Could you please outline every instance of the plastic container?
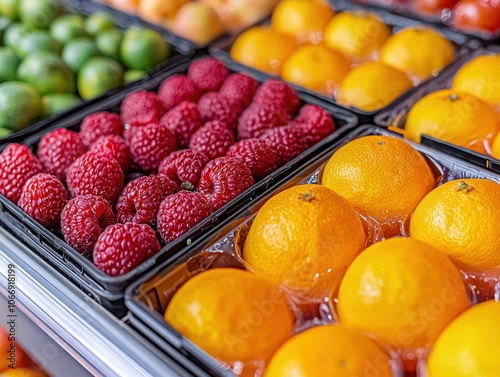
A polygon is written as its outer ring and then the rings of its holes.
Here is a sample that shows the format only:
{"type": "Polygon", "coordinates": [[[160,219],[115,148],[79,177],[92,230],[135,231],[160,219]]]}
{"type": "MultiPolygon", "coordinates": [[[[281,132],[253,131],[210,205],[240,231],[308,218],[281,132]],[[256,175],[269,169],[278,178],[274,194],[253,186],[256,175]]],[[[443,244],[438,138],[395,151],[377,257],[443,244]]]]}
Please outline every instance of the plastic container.
{"type": "MultiPolygon", "coordinates": [[[[285,165],[257,183],[179,238],[161,249],[157,254],[123,276],[113,277],[106,274],[93,265],[91,261],[83,256],[64,242],[63,238],[49,231],[28,216],[18,207],[4,197],[0,195],[0,220],[5,227],[30,246],[32,250],[50,262],[89,295],[115,314],[123,314],[124,309],[123,296],[125,288],[138,277],[154,266],[162,262],[171,256],[182,251],[194,241],[214,228],[238,209],[260,196],[291,173],[295,171],[357,125],[357,119],[355,115],[345,110],[318,101],[305,95],[301,95],[302,103],[315,103],[323,107],[331,114],[337,125],[336,131],[285,165]]],[[[56,122],[42,131],[24,140],[23,143],[35,151],[41,137],[47,133],[63,127],[71,130],[78,131],[82,120],[87,116],[99,111],[116,111],[126,96],[133,91],[144,90],[156,90],[166,77],[186,71],[191,61],[186,57],[183,62],[172,68],[166,69],[154,76],[92,106],[68,116],[61,122],[56,122]]]]}
{"type": "MultiPolygon", "coordinates": [[[[487,54],[500,54],[500,46],[491,46],[485,49],[478,49],[468,54],[457,61],[435,80],[426,85],[422,86],[401,101],[391,106],[379,114],[375,118],[375,124],[381,127],[396,127],[404,129],[407,116],[411,108],[423,97],[435,91],[451,87],[452,81],[458,70],[465,64],[476,57],[487,54]]],[[[422,136],[421,144],[428,146],[464,160],[486,169],[500,174],[500,160],[493,157],[476,152],[427,135],[422,136]]]]}
{"type": "MultiPolygon", "coordinates": [[[[318,183],[318,177],[322,168],[337,149],[356,138],[369,135],[384,135],[400,137],[397,133],[373,126],[362,126],[326,149],[315,159],[277,186],[226,220],[220,227],[192,245],[188,252],[168,260],[134,283],[127,289],[125,298],[130,317],[132,323],[142,322],[143,326],[137,326],[143,335],[164,351],[168,351],[168,347],[174,346],[186,356],[177,362],[188,364],[193,363],[202,367],[212,376],[226,375],[220,363],[171,327],[163,318],[167,306],[174,293],[191,277],[210,268],[223,267],[244,268],[235,245],[241,245],[252,220],[260,208],[274,195],[295,185],[303,183],[318,183]]],[[[441,182],[468,177],[486,177],[500,183],[500,177],[489,172],[424,146],[408,142],[434,165],[436,176],[441,177],[441,182]]],[[[323,315],[323,309],[320,305],[320,311],[323,315]]]]}

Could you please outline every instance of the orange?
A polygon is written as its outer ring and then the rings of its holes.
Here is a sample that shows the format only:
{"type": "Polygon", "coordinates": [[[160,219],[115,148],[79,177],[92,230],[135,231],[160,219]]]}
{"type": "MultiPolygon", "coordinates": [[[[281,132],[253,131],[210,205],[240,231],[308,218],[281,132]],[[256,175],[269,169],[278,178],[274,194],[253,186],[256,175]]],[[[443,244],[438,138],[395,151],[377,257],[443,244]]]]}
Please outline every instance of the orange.
{"type": "Polygon", "coordinates": [[[49,376],[42,371],[23,367],[17,367],[14,369],[7,369],[2,372],[0,372],[0,377],[47,377],[49,376]]]}
{"type": "Polygon", "coordinates": [[[498,132],[500,128],[498,115],[491,106],[471,95],[447,89],[443,89],[428,95],[417,102],[410,111],[407,118],[404,134],[406,138],[415,142],[420,142],[422,133],[463,147],[469,147],[484,153],[484,142],[490,143],[492,139],[498,132]]]}
{"type": "Polygon", "coordinates": [[[376,14],[361,12],[342,12],[334,17],[327,26],[325,33],[325,44],[329,47],[340,51],[359,60],[366,60],[374,58],[376,53],[379,51],[391,34],[389,27],[382,22],[376,14]]]}
{"type": "Polygon", "coordinates": [[[288,308],[285,296],[278,288],[260,279],[250,272],[231,268],[217,268],[200,273],[189,280],[176,292],[169,304],[165,313],[165,320],[184,336],[218,359],[228,363],[237,361],[246,362],[257,360],[268,360],[281,344],[291,337],[294,319],[288,308]]]}
{"type": "Polygon", "coordinates": [[[410,228],[411,237],[418,240],[431,244],[449,257],[457,267],[467,272],[488,271],[498,276],[500,272],[500,184],[489,179],[463,179],[450,181],[437,188],[427,195],[417,207],[411,219],[410,228]]]}
{"type": "Polygon", "coordinates": [[[404,73],[392,67],[376,62],[367,62],[351,70],[345,78],[340,87],[338,95],[338,102],[346,106],[351,106],[364,111],[372,111],[380,109],[388,105],[405,92],[413,87],[412,83],[404,73]]]}
{"type": "Polygon", "coordinates": [[[500,159],[500,131],[495,138],[492,146],[491,151],[492,156],[496,158],[496,159],[500,159]]]}
{"type": "Polygon", "coordinates": [[[494,54],[490,55],[482,55],[472,60],[463,66],[456,74],[452,85],[453,89],[467,93],[475,96],[495,107],[500,109],[500,54],[494,54]]]}
{"type": "Polygon", "coordinates": [[[323,39],[323,33],[328,23],[335,13],[328,4],[319,0],[286,0],[280,2],[276,7],[272,15],[271,26],[274,30],[294,37],[300,43],[308,42],[317,43],[323,39]]]}
{"type": "Polygon", "coordinates": [[[394,67],[406,73],[418,82],[428,79],[454,60],[454,47],[447,39],[437,32],[432,29],[418,26],[406,28],[398,32],[391,37],[382,48],[380,58],[381,62],[394,67]]]}
{"type": "Polygon", "coordinates": [[[441,332],[452,320],[469,307],[466,290],[460,273],[448,258],[430,245],[408,238],[394,238],[376,243],[370,246],[358,256],[348,269],[339,289],[337,309],[340,325],[354,327],[372,334],[399,351],[405,364],[405,369],[410,370],[415,366],[412,361],[416,354],[428,349],[433,343],[441,332]]]}
{"type": "Polygon", "coordinates": [[[133,13],[136,9],[139,4],[140,0],[109,0],[109,4],[113,7],[125,12],[133,13]]]}
{"type": "Polygon", "coordinates": [[[329,96],[333,95],[335,87],[344,79],[350,68],[350,63],[342,53],[330,50],[321,45],[309,45],[299,47],[294,54],[292,54],[283,67],[282,76],[283,79],[292,83],[329,96]]]}
{"type": "Polygon", "coordinates": [[[254,219],[244,245],[243,258],[258,276],[275,284],[284,286],[298,295],[318,301],[327,296],[330,287],[338,285],[347,267],[364,247],[365,235],[361,221],[354,209],[349,203],[329,188],[318,185],[300,185],[288,189],[276,195],[266,202],[254,219]]]}
{"type": "Polygon", "coordinates": [[[398,138],[386,136],[366,136],[349,142],[336,151],[326,165],[323,172],[321,184],[329,187],[349,201],[358,211],[373,218],[380,223],[386,237],[392,236],[399,233],[401,222],[405,217],[411,214],[418,204],[435,185],[434,178],[424,158],[412,147],[404,141],[398,138]]]}
{"type": "Polygon", "coordinates": [[[255,69],[260,70],[273,75],[279,75],[286,60],[292,55],[296,48],[296,44],[293,38],[287,35],[262,27],[254,27],[242,33],[235,41],[230,50],[230,55],[235,61],[255,69]]]}
{"type": "Polygon", "coordinates": [[[190,0],[172,0],[168,1],[160,0],[142,0],[138,3],[137,14],[141,17],[151,22],[159,22],[173,19],[178,11],[183,5],[190,0]]]}
{"type": "Polygon", "coordinates": [[[264,373],[264,377],[279,377],[283,376],[306,377],[319,377],[328,376],[341,377],[364,376],[392,377],[391,358],[372,338],[357,330],[335,325],[325,325],[309,329],[295,336],[286,342],[274,355],[264,373]]]}
{"type": "Polygon", "coordinates": [[[475,306],[467,310],[457,318],[444,330],[435,343],[428,360],[428,377],[487,377],[500,376],[500,366],[498,355],[500,348],[500,302],[489,301],[475,306]]]}

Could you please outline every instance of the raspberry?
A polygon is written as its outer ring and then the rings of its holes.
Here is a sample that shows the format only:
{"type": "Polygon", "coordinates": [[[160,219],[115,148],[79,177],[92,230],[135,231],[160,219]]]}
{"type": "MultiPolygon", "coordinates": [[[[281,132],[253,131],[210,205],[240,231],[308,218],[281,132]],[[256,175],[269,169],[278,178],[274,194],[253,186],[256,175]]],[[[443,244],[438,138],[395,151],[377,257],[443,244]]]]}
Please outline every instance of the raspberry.
{"type": "Polygon", "coordinates": [[[157,174],[166,176],[175,182],[180,187],[187,189],[192,189],[197,186],[203,169],[209,160],[203,153],[199,153],[189,149],[177,151],[172,153],[161,162],[157,174]]]}
{"type": "Polygon", "coordinates": [[[61,128],[44,135],[41,139],[38,146],[37,156],[45,171],[50,174],[54,175],[64,181],[67,168],[78,158],[84,154],[87,150],[87,148],[83,143],[79,134],[73,131],[68,130],[65,128],[61,128]]]}
{"type": "Polygon", "coordinates": [[[156,223],[156,218],[160,204],[167,196],[173,194],[177,188],[177,184],[164,176],[145,176],[134,180],[127,184],[118,200],[116,207],[117,213],[117,221],[121,223],[131,222],[136,223],[141,223],[153,225],[156,223]]]}
{"type": "Polygon", "coordinates": [[[203,93],[219,90],[230,73],[228,69],[219,61],[211,57],[206,57],[194,61],[190,66],[188,70],[188,76],[203,93]]]}
{"type": "Polygon", "coordinates": [[[291,87],[283,81],[276,79],[270,79],[264,83],[258,88],[254,97],[254,102],[262,104],[273,104],[284,109],[287,113],[292,114],[296,112],[299,109],[300,103],[296,90],[291,87]]]}
{"type": "Polygon", "coordinates": [[[198,108],[202,116],[205,121],[218,120],[226,124],[233,130],[237,127],[237,121],[243,109],[237,104],[231,102],[228,98],[221,94],[216,92],[209,92],[201,97],[198,103],[198,108]]]}
{"type": "Polygon", "coordinates": [[[178,105],[183,101],[187,101],[196,103],[200,97],[200,93],[194,82],[185,75],[179,74],[166,79],[159,88],[158,93],[158,97],[162,102],[167,111],[178,105]]]}
{"type": "Polygon", "coordinates": [[[211,161],[207,164],[203,170],[198,187],[199,192],[204,193],[215,211],[250,187],[255,183],[250,169],[240,159],[231,157],[222,157],[211,161]]]}
{"type": "Polygon", "coordinates": [[[268,129],[285,125],[288,121],[288,114],[280,107],[274,105],[253,103],[244,111],[239,119],[238,130],[238,134],[241,139],[255,138],[258,137],[268,129]]]}
{"type": "Polygon", "coordinates": [[[255,139],[249,139],[240,141],[229,148],[227,155],[229,157],[233,157],[238,158],[244,162],[251,171],[254,178],[259,179],[263,178],[276,169],[276,162],[277,158],[275,153],[271,150],[263,140],[255,139]]]}
{"type": "Polygon", "coordinates": [[[148,225],[142,224],[127,223],[125,224],[115,224],[107,227],[99,237],[95,245],[93,252],[93,257],[94,265],[101,270],[109,275],[114,276],[124,275],[155,254],[160,250],[160,245],[156,237],[155,231],[148,225]]]}
{"type": "Polygon", "coordinates": [[[90,147],[99,137],[107,135],[123,135],[123,126],[119,115],[107,112],[99,112],[86,117],[83,121],[80,128],[80,136],[83,143],[86,147],[90,147]]]}
{"type": "Polygon", "coordinates": [[[56,228],[59,224],[61,212],[64,205],[68,199],[68,194],[66,189],[59,179],[51,174],[41,173],[30,178],[24,186],[18,204],[18,206],[37,222],[50,229],[56,228]]]}
{"type": "Polygon", "coordinates": [[[61,231],[65,240],[69,245],[80,253],[83,254],[92,252],[95,244],[100,234],[109,226],[115,223],[115,216],[108,202],[102,197],[88,194],[76,197],[70,200],[63,209],[61,215],[61,231]]]}
{"type": "Polygon", "coordinates": [[[117,199],[120,194],[123,187],[124,174],[118,162],[107,154],[96,152],[87,152],[73,163],[67,170],[67,183],[69,191],[73,197],[81,195],[91,194],[101,196],[111,204],[115,204],[117,199]]]}
{"type": "Polygon", "coordinates": [[[198,192],[181,191],[166,198],[161,204],[159,209],[157,218],[158,230],[164,241],[168,243],[173,241],[193,227],[212,213],[212,208],[207,198],[202,194],[198,192]]]}
{"type": "Polygon", "coordinates": [[[131,126],[131,127],[136,126],[146,125],[150,123],[157,123],[161,117],[166,111],[162,103],[155,93],[144,91],[138,91],[130,94],[126,97],[121,106],[121,117],[123,124],[131,126]]]}
{"type": "Polygon", "coordinates": [[[141,169],[146,172],[154,172],[157,170],[160,163],[164,158],[177,149],[177,143],[174,135],[167,127],[157,124],[151,124],[139,128],[132,138],[130,140],[129,146],[133,162],[141,169]]]}
{"type": "Polygon", "coordinates": [[[219,121],[212,121],[207,123],[197,131],[195,133],[192,137],[189,144],[189,148],[196,152],[205,154],[210,161],[218,157],[225,156],[230,146],[234,144],[234,135],[225,124],[219,121]]]}
{"type": "Polygon", "coordinates": [[[251,77],[244,74],[238,73],[234,73],[228,77],[220,89],[220,93],[222,94],[231,100],[239,104],[241,107],[246,108],[251,103],[258,86],[258,82],[251,77]]]}
{"type": "Polygon", "coordinates": [[[165,125],[176,137],[179,148],[186,148],[192,135],[198,129],[203,125],[203,119],[195,103],[189,102],[182,102],[164,115],[160,120],[160,124],[165,125]]]}
{"type": "Polygon", "coordinates": [[[302,129],[306,134],[309,145],[312,146],[332,133],[335,129],[335,124],[330,114],[320,107],[316,105],[311,105],[309,104],[302,107],[297,118],[293,121],[293,126],[302,129]]]}
{"type": "Polygon", "coordinates": [[[90,150],[96,152],[100,152],[108,154],[117,161],[120,165],[125,175],[130,169],[131,165],[131,158],[129,148],[123,138],[117,135],[107,135],[101,137],[91,145],[90,150]]]}
{"type": "Polygon", "coordinates": [[[303,152],[308,149],[308,143],[304,132],[300,129],[289,126],[285,126],[267,130],[260,138],[265,141],[268,146],[276,153],[277,159],[276,163],[279,168],[303,152]]]}

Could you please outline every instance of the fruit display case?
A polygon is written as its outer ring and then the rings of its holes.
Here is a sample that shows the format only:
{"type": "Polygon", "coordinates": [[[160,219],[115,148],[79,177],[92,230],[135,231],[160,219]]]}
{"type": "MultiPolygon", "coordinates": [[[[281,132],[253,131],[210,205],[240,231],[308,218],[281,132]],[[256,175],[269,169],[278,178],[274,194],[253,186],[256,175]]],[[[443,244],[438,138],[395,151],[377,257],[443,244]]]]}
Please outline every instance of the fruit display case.
{"type": "MultiPolygon", "coordinates": [[[[93,98],[84,99],[62,110],[56,112],[42,119],[37,120],[19,129],[14,129],[7,135],[0,135],[0,145],[4,145],[12,142],[18,142],[55,122],[61,121],[67,116],[93,105],[122,91],[127,91],[141,80],[147,80],[149,76],[153,75],[157,72],[181,62],[187,57],[192,57],[195,50],[187,48],[181,48],[174,45],[165,37],[164,42],[170,46],[170,51],[167,60],[155,66],[148,71],[145,76],[130,80],[130,82],[122,84],[118,87],[110,90],[105,93],[93,98]]],[[[103,10],[99,5],[86,1],[65,0],[57,3],[57,7],[62,7],[69,16],[73,15],[86,17],[87,19],[93,15],[99,16],[104,15],[103,10]]],[[[143,26],[139,22],[113,14],[109,19],[119,30],[123,31],[135,26],[143,26]]],[[[84,39],[87,40],[86,36],[76,40],[84,39]]],[[[84,50],[82,47],[78,50],[84,50]]]]}
{"type": "MultiPolygon", "coordinates": [[[[129,286],[125,296],[129,319],[143,334],[166,353],[174,346],[182,355],[178,362],[183,365],[196,365],[204,369],[207,376],[232,376],[230,366],[211,356],[201,348],[185,337],[164,319],[164,314],[173,297],[187,281],[205,271],[219,268],[248,269],[248,263],[242,259],[243,244],[253,221],[263,205],[276,195],[297,185],[308,184],[318,184],[325,166],[333,153],[350,141],[370,135],[382,135],[401,139],[400,134],[375,126],[362,126],[329,147],[294,174],[290,175],[287,180],[267,191],[266,194],[236,212],[215,230],[192,244],[189,250],[182,255],[172,257],[129,286]]],[[[452,180],[471,178],[485,178],[500,183],[500,176],[471,164],[425,146],[406,141],[427,159],[431,164],[433,173],[439,184],[452,180]]],[[[326,300],[320,304],[319,311],[313,311],[313,320],[309,315],[303,302],[295,304],[305,312],[296,315],[299,321],[305,317],[309,322],[299,324],[299,331],[321,324],[335,323],[336,312],[326,300]]],[[[396,367],[393,372],[396,377],[399,373],[396,367]]],[[[256,311],[261,308],[255,304],[256,311]]]]}
{"type": "MultiPolygon", "coordinates": [[[[121,316],[126,311],[123,300],[124,290],[129,284],[148,270],[175,254],[181,253],[198,238],[215,228],[241,206],[256,199],[291,173],[301,167],[304,161],[311,159],[357,125],[357,119],[354,114],[335,106],[323,103],[305,94],[298,95],[304,104],[317,104],[322,107],[331,115],[337,126],[337,130],[298,156],[256,183],[228,204],[203,220],[182,236],[165,246],[155,255],[124,275],[120,276],[110,276],[97,268],[91,261],[69,246],[60,235],[51,232],[28,216],[20,208],[4,197],[0,197],[0,223],[12,232],[35,252],[47,260],[91,297],[116,315],[121,316]]],[[[167,69],[146,80],[136,84],[127,91],[122,92],[82,111],[73,113],[62,121],[53,123],[42,131],[22,141],[36,153],[38,143],[43,136],[52,131],[62,128],[79,131],[82,120],[86,117],[99,111],[118,111],[123,100],[132,92],[156,90],[164,80],[176,74],[186,72],[190,62],[186,61],[172,68],[167,69]]]]}
{"type": "MultiPolygon", "coordinates": [[[[390,107],[375,117],[375,124],[381,127],[394,127],[402,131],[404,130],[408,114],[415,104],[420,100],[430,94],[440,90],[451,88],[453,80],[458,71],[466,64],[477,57],[500,54],[500,48],[496,46],[489,46],[488,48],[476,49],[456,62],[445,72],[438,78],[432,82],[419,88],[413,93],[402,101],[390,107]]],[[[448,142],[428,135],[422,134],[421,144],[428,146],[474,164],[478,166],[496,173],[500,175],[500,160],[488,154],[483,153],[448,142]]]]}

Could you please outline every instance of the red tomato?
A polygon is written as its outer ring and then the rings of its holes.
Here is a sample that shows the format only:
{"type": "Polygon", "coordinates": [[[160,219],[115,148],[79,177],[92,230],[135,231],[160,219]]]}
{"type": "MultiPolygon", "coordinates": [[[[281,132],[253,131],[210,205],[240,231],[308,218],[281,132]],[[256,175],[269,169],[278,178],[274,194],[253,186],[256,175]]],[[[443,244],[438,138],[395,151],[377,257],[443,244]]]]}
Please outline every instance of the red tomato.
{"type": "Polygon", "coordinates": [[[486,30],[492,32],[496,32],[500,30],[500,0],[461,0],[457,5],[453,11],[452,18],[453,25],[457,28],[461,29],[476,30],[486,30]]]}
{"type": "Polygon", "coordinates": [[[433,13],[442,11],[444,9],[452,9],[459,0],[415,0],[414,4],[416,9],[421,12],[433,13]]]}

